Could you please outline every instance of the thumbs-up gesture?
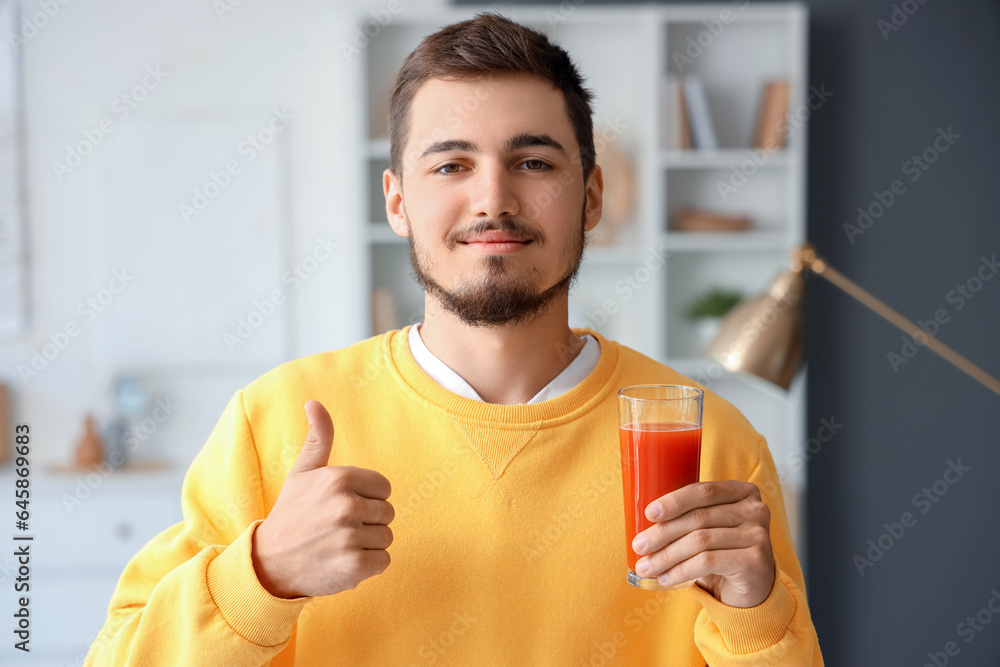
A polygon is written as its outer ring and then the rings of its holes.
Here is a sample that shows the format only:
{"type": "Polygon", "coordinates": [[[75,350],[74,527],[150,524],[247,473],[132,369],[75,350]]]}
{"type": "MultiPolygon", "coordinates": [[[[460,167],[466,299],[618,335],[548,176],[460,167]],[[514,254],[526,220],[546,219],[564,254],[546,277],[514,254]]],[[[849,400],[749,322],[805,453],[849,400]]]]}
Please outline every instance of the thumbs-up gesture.
{"type": "Polygon", "coordinates": [[[273,595],[284,598],[330,595],[353,589],[363,580],[383,572],[390,563],[388,548],[393,538],[389,525],[394,516],[394,509],[387,500],[391,490],[389,481],[376,471],[350,466],[327,466],[333,445],[334,429],[330,415],[321,403],[311,399],[304,404],[310,427],[302,452],[291,468],[270,514],[257,528],[253,537],[252,554],[253,566],[262,585],[273,595]]]}

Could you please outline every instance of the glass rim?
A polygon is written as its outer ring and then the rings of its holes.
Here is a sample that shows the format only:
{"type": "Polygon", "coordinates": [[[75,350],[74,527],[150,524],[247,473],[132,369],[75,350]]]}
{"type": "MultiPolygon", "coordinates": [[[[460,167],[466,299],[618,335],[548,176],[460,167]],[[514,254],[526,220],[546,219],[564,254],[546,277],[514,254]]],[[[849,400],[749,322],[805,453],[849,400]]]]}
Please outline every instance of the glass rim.
{"type": "Polygon", "coordinates": [[[633,401],[681,401],[703,399],[704,395],[704,390],[688,385],[666,384],[647,384],[643,385],[633,385],[621,388],[617,392],[618,398],[633,401]],[[647,388],[677,388],[691,391],[691,395],[675,397],[646,397],[628,396],[622,393],[629,390],[642,389],[647,388]]]}

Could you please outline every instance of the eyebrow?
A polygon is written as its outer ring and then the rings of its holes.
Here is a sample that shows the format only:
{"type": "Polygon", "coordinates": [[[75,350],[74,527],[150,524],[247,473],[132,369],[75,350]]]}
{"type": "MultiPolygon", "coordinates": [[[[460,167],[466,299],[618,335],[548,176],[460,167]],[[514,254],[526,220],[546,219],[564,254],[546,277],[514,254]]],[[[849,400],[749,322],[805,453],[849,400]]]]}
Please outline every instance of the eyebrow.
{"type": "MultiPolygon", "coordinates": [[[[522,133],[509,138],[504,148],[504,152],[510,152],[525,148],[536,146],[545,146],[555,149],[559,154],[568,159],[568,153],[562,145],[548,134],[534,134],[522,133]]],[[[457,139],[450,139],[432,143],[420,156],[417,160],[422,160],[427,157],[439,153],[453,151],[478,152],[479,148],[477,144],[467,140],[457,139]]]]}

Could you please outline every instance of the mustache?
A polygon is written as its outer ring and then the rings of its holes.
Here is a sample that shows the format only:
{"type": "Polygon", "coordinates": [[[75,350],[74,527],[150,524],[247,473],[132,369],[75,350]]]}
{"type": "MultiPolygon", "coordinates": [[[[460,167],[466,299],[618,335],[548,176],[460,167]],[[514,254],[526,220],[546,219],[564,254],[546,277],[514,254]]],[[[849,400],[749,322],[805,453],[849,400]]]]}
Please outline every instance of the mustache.
{"type": "Polygon", "coordinates": [[[516,236],[530,239],[540,245],[544,244],[545,238],[541,231],[512,217],[503,217],[497,220],[484,220],[476,222],[465,229],[450,231],[445,240],[447,248],[452,249],[459,243],[469,238],[487,231],[500,231],[516,236]]]}

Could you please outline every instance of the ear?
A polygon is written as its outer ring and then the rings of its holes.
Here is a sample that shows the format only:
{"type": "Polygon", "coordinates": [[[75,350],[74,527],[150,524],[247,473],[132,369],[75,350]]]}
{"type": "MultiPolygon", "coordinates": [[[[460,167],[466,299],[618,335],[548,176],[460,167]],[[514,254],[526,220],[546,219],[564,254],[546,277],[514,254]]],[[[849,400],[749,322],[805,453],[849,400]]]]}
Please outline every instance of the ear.
{"type": "Polygon", "coordinates": [[[389,168],[383,172],[383,188],[386,204],[386,212],[389,224],[395,233],[404,237],[409,236],[409,230],[406,218],[401,185],[398,178],[389,168]]]}
{"type": "Polygon", "coordinates": [[[585,188],[586,195],[585,224],[585,230],[589,231],[596,227],[602,215],[603,197],[603,177],[600,165],[595,164],[591,174],[588,179],[585,188]]]}

